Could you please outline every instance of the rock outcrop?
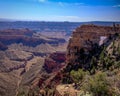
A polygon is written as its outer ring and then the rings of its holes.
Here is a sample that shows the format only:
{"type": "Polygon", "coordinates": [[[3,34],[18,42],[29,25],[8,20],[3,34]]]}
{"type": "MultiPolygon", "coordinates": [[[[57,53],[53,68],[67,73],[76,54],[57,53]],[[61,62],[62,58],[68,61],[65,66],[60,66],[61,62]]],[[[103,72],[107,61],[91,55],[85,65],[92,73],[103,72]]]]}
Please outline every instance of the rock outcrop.
{"type": "Polygon", "coordinates": [[[59,71],[65,64],[66,56],[64,52],[58,52],[50,54],[50,56],[49,57],[45,59],[44,68],[48,73],[59,71]]]}
{"type": "Polygon", "coordinates": [[[65,54],[58,53],[54,53],[49,56],[49,58],[46,58],[44,65],[45,70],[50,74],[53,74],[45,79],[46,78],[42,78],[38,81],[40,81],[38,85],[40,85],[40,89],[42,85],[42,83],[45,87],[46,88],[53,88],[60,84],[61,83],[65,83],[72,82],[68,80],[70,80],[69,73],[72,70],[77,70],[79,68],[83,68],[85,71],[85,69],[89,71],[90,64],[89,66],[89,64],[92,58],[92,56],[96,56],[100,54],[101,50],[102,50],[101,47],[102,46],[105,44],[109,43],[107,39],[110,39],[119,33],[120,33],[120,29],[119,27],[105,26],[88,25],[84,25],[78,28],[74,31],[72,36],[69,42],[67,50],[67,54],[66,61],[65,60],[65,54]],[[105,36],[105,40],[104,37],[102,43],[100,46],[99,44],[101,41],[101,37],[103,37],[105,36]],[[62,62],[63,63],[67,63],[65,65],[61,67],[62,62]]]}
{"type": "Polygon", "coordinates": [[[100,50],[100,46],[107,42],[109,43],[109,41],[116,33],[116,36],[119,32],[120,34],[120,26],[117,25],[116,27],[115,23],[113,26],[105,26],[89,25],[83,25],[79,27],[74,31],[72,36],[69,41],[69,43],[67,49],[68,49],[67,54],[67,63],[72,65],[76,65],[74,66],[77,70],[77,67],[88,68],[89,66],[88,61],[89,63],[92,57],[93,56],[99,54],[100,50]]]}

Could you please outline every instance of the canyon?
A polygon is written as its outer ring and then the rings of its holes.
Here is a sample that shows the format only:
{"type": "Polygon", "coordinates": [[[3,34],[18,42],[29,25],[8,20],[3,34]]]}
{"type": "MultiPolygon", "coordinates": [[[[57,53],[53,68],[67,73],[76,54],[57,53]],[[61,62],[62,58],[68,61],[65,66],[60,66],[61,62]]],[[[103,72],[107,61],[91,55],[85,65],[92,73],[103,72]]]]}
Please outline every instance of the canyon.
{"type": "MultiPolygon", "coordinates": [[[[83,25],[74,30],[72,35],[69,41],[67,48],[67,52],[62,53],[60,52],[54,53],[50,55],[46,58],[43,67],[45,73],[46,71],[46,74],[42,74],[42,76],[34,79],[33,83],[32,83],[30,91],[29,90],[28,94],[35,94],[36,87],[38,89],[37,94],[40,94],[44,96],[63,96],[67,93],[66,92],[71,96],[73,96],[76,94],[84,94],[84,91],[76,89],[74,84],[72,84],[73,81],[70,75],[71,71],[74,70],[83,69],[81,70],[87,71],[91,74],[95,74],[94,72],[96,72],[102,70],[106,70],[103,68],[107,68],[103,65],[100,65],[99,63],[91,66],[91,63],[94,57],[99,60],[96,62],[100,62],[98,57],[99,57],[105,45],[108,49],[109,48],[113,42],[114,41],[116,45],[116,51],[117,53],[117,46],[119,49],[120,38],[119,40],[120,29],[119,25],[107,26],[101,26],[95,25],[91,24],[93,25],[83,25]],[[97,66],[95,70],[93,71],[93,66],[97,66]],[[67,87],[68,89],[68,90],[66,89],[67,87]],[[71,89],[72,91],[72,92],[70,91],[71,89]],[[103,39],[100,38],[102,37],[103,39]]],[[[115,55],[115,61],[115,62],[119,63],[118,55],[115,55]],[[116,61],[117,58],[118,61],[116,61]]],[[[118,71],[116,76],[119,76],[119,70],[117,69],[113,69],[118,71]]],[[[112,66],[111,64],[110,67],[111,69],[114,65],[114,62],[112,66]]],[[[107,51],[110,52],[110,49],[107,51]]],[[[112,54],[109,56],[113,56],[112,54]]],[[[109,70],[106,71],[109,72],[109,70]]],[[[91,77],[93,76],[91,75],[90,75],[91,77]]],[[[23,91],[22,89],[21,93],[23,91]]],[[[113,77],[112,75],[112,77],[111,80],[113,77]]],[[[118,82],[120,81],[115,81],[118,82]]]]}
{"type": "MultiPolygon", "coordinates": [[[[48,32],[43,32],[38,33],[35,31],[26,28],[20,29],[8,29],[0,30],[0,96],[24,96],[22,95],[29,96],[39,95],[46,96],[64,96],[64,93],[60,91],[63,90],[70,93],[66,88],[65,90],[66,87],[71,90],[72,90],[72,95],[76,92],[80,93],[80,91],[74,88],[72,78],[71,80],[70,72],[73,70],[78,71],[78,69],[81,69],[85,71],[89,71],[91,75],[92,74],[95,73],[91,71],[93,68],[90,63],[94,57],[98,59],[105,46],[107,47],[108,52],[110,56],[114,56],[115,60],[119,61],[119,57],[117,51],[115,54],[117,55],[112,55],[110,51],[108,50],[113,50],[109,48],[112,46],[113,40],[115,43],[115,47],[116,45],[115,51],[120,48],[119,47],[120,39],[118,38],[120,33],[120,28],[119,24],[113,24],[113,26],[106,26],[90,24],[85,24],[87,25],[82,25],[74,30],[71,36],[71,37],[67,34],[63,32],[58,33],[52,32],[51,34],[48,32]],[[68,42],[68,40],[69,36],[70,38],[68,42]]],[[[99,64],[97,65],[98,69],[94,69],[97,71],[98,70],[102,70],[104,69],[99,69],[105,66],[99,64]]]]}
{"type": "MultiPolygon", "coordinates": [[[[44,74],[47,70],[47,68],[45,72],[43,67],[44,66],[45,58],[47,58],[47,56],[58,51],[58,59],[59,57],[59,51],[60,53],[66,50],[66,47],[67,43],[63,35],[63,38],[58,38],[47,36],[40,34],[36,33],[36,32],[26,28],[24,29],[10,29],[0,30],[0,78],[1,76],[0,83],[0,96],[14,96],[18,94],[19,94],[19,90],[24,89],[25,86],[26,90],[28,90],[29,89],[29,83],[30,85],[37,77],[42,78],[42,73],[44,76],[44,74]],[[25,84],[28,84],[27,86],[28,88],[26,88],[25,84]],[[61,48],[62,46],[62,50],[61,48]],[[41,71],[41,75],[40,73],[41,71]],[[6,91],[8,92],[5,92],[6,91]]],[[[50,65],[46,67],[46,68],[50,66],[50,65]]],[[[55,59],[57,59],[56,57],[55,59]]],[[[57,53],[56,54],[57,56],[57,53]]],[[[62,58],[61,59],[62,61],[62,58]]],[[[54,66],[55,68],[55,65],[54,66]]]]}

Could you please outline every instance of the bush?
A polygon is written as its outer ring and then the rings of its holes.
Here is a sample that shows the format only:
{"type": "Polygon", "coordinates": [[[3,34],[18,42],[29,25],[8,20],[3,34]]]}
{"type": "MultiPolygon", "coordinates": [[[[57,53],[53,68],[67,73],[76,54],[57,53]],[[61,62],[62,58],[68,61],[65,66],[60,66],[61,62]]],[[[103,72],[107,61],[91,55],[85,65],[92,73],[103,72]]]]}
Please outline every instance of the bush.
{"type": "Polygon", "coordinates": [[[105,74],[101,72],[99,73],[97,73],[97,74],[93,76],[93,79],[92,77],[88,80],[89,81],[84,84],[83,85],[82,87],[85,92],[89,92],[93,94],[93,96],[111,96],[109,90],[109,84],[106,78],[106,74],[105,74]]]}
{"type": "Polygon", "coordinates": [[[17,96],[26,96],[26,95],[24,91],[19,93],[18,92],[17,96]]]}
{"type": "Polygon", "coordinates": [[[85,74],[85,72],[81,69],[80,69],[77,71],[72,70],[70,73],[70,75],[74,83],[78,83],[84,78],[85,74]]]}

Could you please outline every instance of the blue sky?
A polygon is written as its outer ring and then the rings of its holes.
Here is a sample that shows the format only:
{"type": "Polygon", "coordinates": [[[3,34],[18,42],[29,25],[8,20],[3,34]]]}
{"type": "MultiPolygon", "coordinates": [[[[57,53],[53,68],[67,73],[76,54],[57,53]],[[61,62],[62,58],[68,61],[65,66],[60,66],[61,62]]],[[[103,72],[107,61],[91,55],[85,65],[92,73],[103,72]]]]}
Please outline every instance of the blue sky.
{"type": "Polygon", "coordinates": [[[91,21],[120,21],[120,0],[0,0],[0,18],[14,19],[17,20],[24,20],[41,21],[70,21],[74,22],[91,21]]]}

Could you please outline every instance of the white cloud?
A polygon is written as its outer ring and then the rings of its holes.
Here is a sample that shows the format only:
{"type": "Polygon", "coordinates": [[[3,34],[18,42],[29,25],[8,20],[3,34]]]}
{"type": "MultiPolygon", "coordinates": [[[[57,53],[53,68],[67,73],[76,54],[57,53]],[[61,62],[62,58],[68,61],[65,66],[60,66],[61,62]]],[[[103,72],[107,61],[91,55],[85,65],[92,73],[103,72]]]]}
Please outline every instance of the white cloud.
{"type": "Polygon", "coordinates": [[[55,17],[59,18],[63,18],[66,19],[64,18],[69,19],[78,19],[80,17],[76,16],[56,16],[55,17]]]}
{"type": "Polygon", "coordinates": [[[49,16],[49,18],[46,17],[39,17],[40,20],[44,21],[45,19],[46,21],[80,21],[82,19],[79,17],[78,16],[59,16],[59,15],[51,15],[51,16],[49,16]],[[49,19],[50,18],[50,19],[49,19]]]}
{"type": "Polygon", "coordinates": [[[48,0],[37,0],[40,2],[46,2],[48,0]]]}
{"type": "Polygon", "coordinates": [[[79,6],[85,4],[83,3],[68,3],[62,2],[58,2],[58,5],[63,6],[79,6]]]}
{"type": "Polygon", "coordinates": [[[82,5],[85,3],[75,3],[72,5],[79,5],[77,6],[82,5]]]}
{"type": "Polygon", "coordinates": [[[120,5],[115,5],[112,7],[120,7],[120,5]]]}

